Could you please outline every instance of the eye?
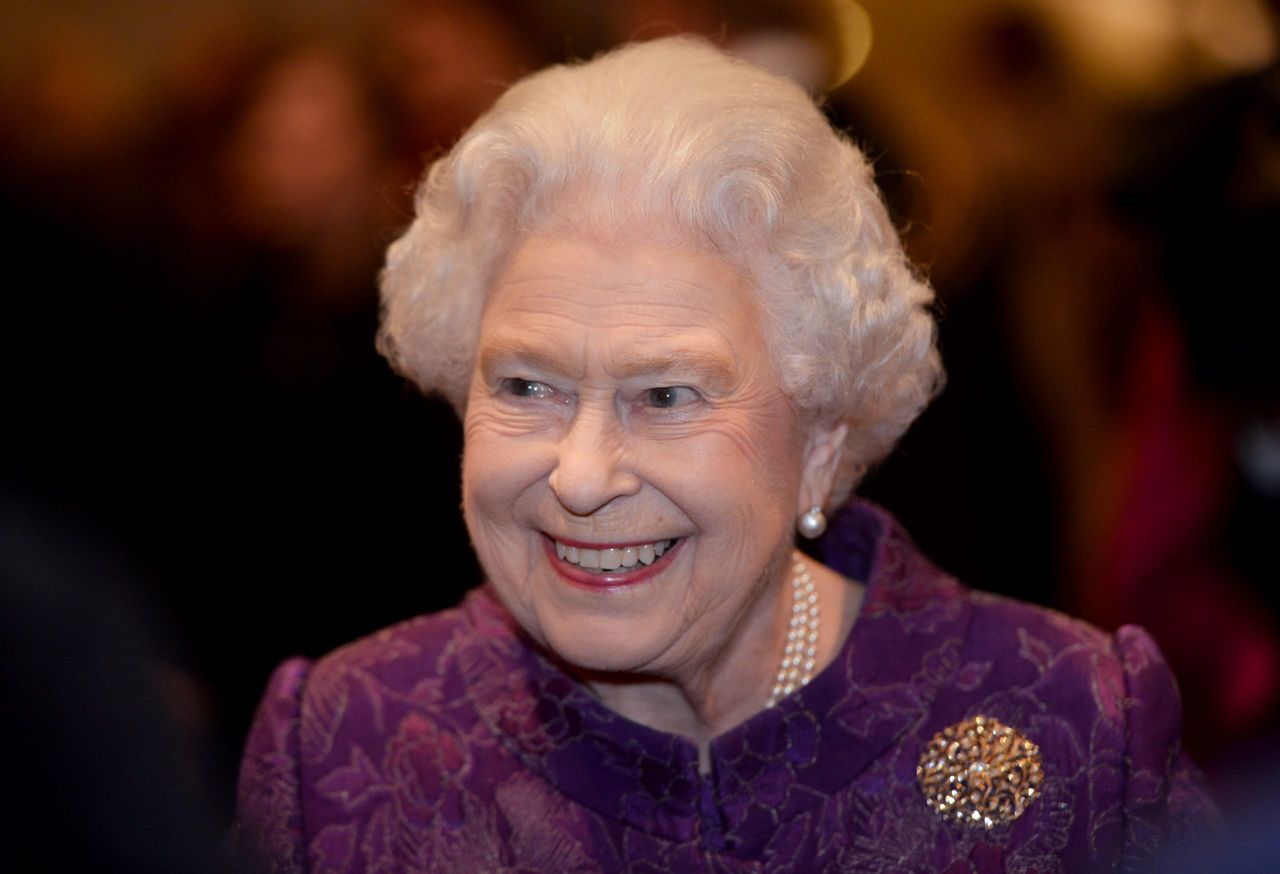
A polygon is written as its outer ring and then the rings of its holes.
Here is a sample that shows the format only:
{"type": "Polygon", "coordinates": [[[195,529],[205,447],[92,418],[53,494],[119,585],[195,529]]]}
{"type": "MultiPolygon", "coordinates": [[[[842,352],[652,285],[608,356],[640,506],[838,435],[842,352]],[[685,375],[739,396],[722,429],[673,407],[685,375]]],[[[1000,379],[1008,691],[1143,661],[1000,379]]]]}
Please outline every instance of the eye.
{"type": "Polygon", "coordinates": [[[502,391],[510,395],[521,398],[542,399],[552,398],[556,391],[545,383],[521,378],[508,378],[501,381],[502,391]]]}
{"type": "Polygon", "coordinates": [[[648,406],[663,409],[675,408],[698,400],[699,396],[695,390],[686,386],[654,387],[643,392],[642,400],[648,406]]]}

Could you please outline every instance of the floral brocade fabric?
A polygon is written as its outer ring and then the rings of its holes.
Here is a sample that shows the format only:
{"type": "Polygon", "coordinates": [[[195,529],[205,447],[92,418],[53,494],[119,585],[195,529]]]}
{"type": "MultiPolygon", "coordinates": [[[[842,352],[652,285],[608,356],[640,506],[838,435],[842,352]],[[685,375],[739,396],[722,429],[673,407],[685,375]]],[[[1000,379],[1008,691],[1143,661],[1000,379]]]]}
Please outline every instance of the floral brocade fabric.
{"type": "Polygon", "coordinates": [[[249,737],[240,780],[237,841],[274,872],[391,874],[395,872],[644,872],[1059,872],[1140,870],[1166,843],[1198,835],[1218,822],[1215,808],[1179,747],[1180,702],[1174,680],[1150,637],[1130,626],[1111,635],[1044,609],[967,590],[924,560],[892,519],[873,505],[857,502],[836,519],[822,545],[827,563],[868,586],[863,609],[837,659],[803,689],[716,739],[709,774],[700,774],[693,744],[629,721],[606,709],[526,639],[490,592],[480,587],[455,610],[407,621],[312,662],[291,659],[275,671],[249,737]],[[1035,745],[1042,774],[1035,797],[1016,818],[985,829],[942,816],[925,802],[916,771],[934,735],[979,715],[1009,727],[1035,745]]]}

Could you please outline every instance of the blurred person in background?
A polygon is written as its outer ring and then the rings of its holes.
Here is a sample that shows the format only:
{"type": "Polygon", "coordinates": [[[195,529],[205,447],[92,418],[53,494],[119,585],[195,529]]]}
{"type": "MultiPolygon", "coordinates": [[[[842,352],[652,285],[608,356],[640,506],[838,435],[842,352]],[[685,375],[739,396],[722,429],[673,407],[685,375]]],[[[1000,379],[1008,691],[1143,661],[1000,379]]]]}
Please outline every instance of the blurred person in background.
{"type": "Polygon", "coordinates": [[[220,824],[209,785],[209,737],[202,717],[200,696],[181,669],[183,642],[158,610],[131,559],[90,518],[0,479],[0,699],[5,703],[0,725],[0,747],[5,751],[7,788],[0,800],[0,867],[7,871],[52,874],[89,870],[119,874],[217,874],[233,870],[223,854],[220,824]]]}
{"type": "Polygon", "coordinates": [[[202,640],[229,734],[242,730],[253,703],[251,676],[279,657],[268,629],[287,621],[304,604],[309,618],[292,633],[308,651],[378,625],[413,604],[450,602],[456,592],[419,587],[413,555],[428,547],[446,567],[472,567],[456,517],[415,497],[418,493],[457,494],[456,476],[445,462],[459,451],[458,436],[445,408],[417,400],[382,367],[370,342],[377,325],[376,276],[380,249],[399,218],[395,160],[390,147],[394,123],[372,71],[354,54],[331,45],[307,43],[271,50],[247,70],[216,139],[196,145],[195,163],[210,172],[183,189],[183,214],[197,217],[190,239],[179,226],[171,272],[175,298],[165,344],[188,362],[168,389],[167,429],[177,438],[166,481],[156,483],[162,506],[184,509],[155,521],[167,544],[170,575],[190,581],[177,600],[198,627],[238,629],[239,643],[231,653],[217,634],[202,640]],[[357,577],[378,594],[360,608],[338,605],[338,588],[357,577]],[[395,473],[380,476],[369,473],[378,458],[397,458],[395,473]]]}
{"type": "Polygon", "coordinates": [[[1280,320],[1280,301],[1269,289],[1275,284],[1273,248],[1280,235],[1280,67],[1273,66],[1197,89],[1148,119],[1135,133],[1130,162],[1117,183],[1116,208],[1147,241],[1154,268],[1155,290],[1140,301],[1124,383],[1125,412],[1116,446],[1118,503],[1097,564],[1080,586],[1080,601],[1103,622],[1134,616],[1158,631],[1184,679],[1189,699],[1206,705],[1189,723],[1189,740],[1202,748],[1219,750],[1223,768],[1253,768],[1255,754],[1272,750],[1280,739],[1280,561],[1272,543],[1280,527],[1280,363],[1269,328],[1280,320]]]}
{"type": "MultiPolygon", "coordinates": [[[[532,11],[536,4],[511,0],[472,3],[467,0],[379,0],[371,6],[376,81],[386,98],[389,115],[396,204],[402,218],[412,212],[410,195],[424,165],[445,148],[517,78],[540,65],[545,38],[539,15],[532,11]]],[[[559,55],[563,47],[554,44],[549,49],[559,55]]]]}

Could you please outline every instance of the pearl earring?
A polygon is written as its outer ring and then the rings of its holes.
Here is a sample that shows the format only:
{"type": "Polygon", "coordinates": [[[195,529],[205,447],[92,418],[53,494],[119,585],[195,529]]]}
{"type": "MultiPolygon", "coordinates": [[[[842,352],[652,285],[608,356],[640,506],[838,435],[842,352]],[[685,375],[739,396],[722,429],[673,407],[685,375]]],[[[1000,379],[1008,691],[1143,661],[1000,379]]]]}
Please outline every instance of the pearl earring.
{"type": "Polygon", "coordinates": [[[814,539],[820,536],[826,529],[827,520],[820,506],[815,505],[801,515],[797,523],[797,529],[802,536],[808,539],[814,539]]]}

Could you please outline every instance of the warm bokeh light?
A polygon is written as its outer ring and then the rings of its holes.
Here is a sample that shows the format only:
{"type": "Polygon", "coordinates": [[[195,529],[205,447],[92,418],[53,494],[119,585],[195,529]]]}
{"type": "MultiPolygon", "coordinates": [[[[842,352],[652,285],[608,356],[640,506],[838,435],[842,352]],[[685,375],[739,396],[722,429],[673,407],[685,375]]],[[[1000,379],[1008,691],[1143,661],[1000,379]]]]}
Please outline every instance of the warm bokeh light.
{"type": "Polygon", "coordinates": [[[830,87],[836,88],[853,78],[863,66],[871,52],[873,43],[872,20],[865,7],[856,0],[829,0],[839,36],[839,48],[830,87]]]}
{"type": "Polygon", "coordinates": [[[1265,2],[1256,0],[1036,0],[1057,27],[1081,69],[1098,90],[1126,100],[1154,100],[1207,80],[1264,67],[1276,57],[1276,43],[1265,2]]]}

